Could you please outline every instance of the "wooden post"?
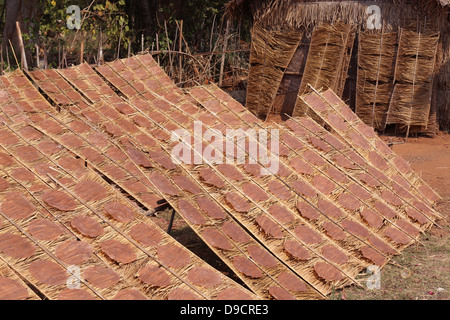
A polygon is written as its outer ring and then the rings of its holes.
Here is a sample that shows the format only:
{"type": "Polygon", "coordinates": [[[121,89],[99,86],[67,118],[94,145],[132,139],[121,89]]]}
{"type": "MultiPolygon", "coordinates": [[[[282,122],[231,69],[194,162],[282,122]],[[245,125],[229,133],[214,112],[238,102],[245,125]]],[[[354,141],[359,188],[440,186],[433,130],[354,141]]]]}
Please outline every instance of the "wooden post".
{"type": "Polygon", "coordinates": [[[21,53],[21,66],[24,70],[28,71],[28,67],[27,62],[24,45],[21,30],[20,25],[18,21],[16,21],[16,28],[19,41],[19,45],[21,53]]]}
{"type": "Polygon", "coordinates": [[[35,44],[36,56],[36,65],[39,69],[40,64],[39,49],[39,48],[38,44],[35,44]]]}
{"type": "MultiPolygon", "coordinates": [[[[214,15],[213,21],[211,29],[210,40],[210,48],[209,52],[212,53],[213,51],[213,46],[212,41],[213,43],[213,37],[215,25],[216,15],[214,15]]],[[[212,57],[215,55],[211,54],[208,60],[208,62],[206,66],[208,73],[204,75],[209,79],[210,77],[211,79],[211,71],[210,73],[211,67],[211,63],[212,57]]],[[[214,45],[214,50],[215,52],[216,45],[214,45]]],[[[217,41],[216,42],[217,44],[217,41]]]]}
{"type": "Polygon", "coordinates": [[[219,82],[219,87],[222,87],[223,80],[223,76],[225,61],[227,48],[228,40],[229,28],[230,22],[228,19],[227,22],[224,38],[223,51],[220,69],[219,82]]]}

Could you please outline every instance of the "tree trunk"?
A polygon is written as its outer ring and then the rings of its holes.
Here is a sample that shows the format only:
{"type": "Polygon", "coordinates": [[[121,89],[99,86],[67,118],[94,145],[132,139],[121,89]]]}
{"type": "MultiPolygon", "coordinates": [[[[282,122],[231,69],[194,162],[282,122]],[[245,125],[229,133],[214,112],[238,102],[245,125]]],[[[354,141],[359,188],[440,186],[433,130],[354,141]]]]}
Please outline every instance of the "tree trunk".
{"type": "MultiPolygon", "coordinates": [[[[24,32],[30,32],[29,36],[32,40],[33,44],[39,44],[37,31],[39,23],[39,17],[41,13],[39,4],[39,0],[6,0],[5,7],[5,21],[3,31],[3,42],[2,44],[3,52],[5,52],[10,42],[12,43],[16,52],[20,52],[16,23],[18,22],[23,33],[24,32]]],[[[32,65],[34,61],[33,58],[33,54],[30,50],[26,50],[26,57],[28,65],[32,65]]]]}

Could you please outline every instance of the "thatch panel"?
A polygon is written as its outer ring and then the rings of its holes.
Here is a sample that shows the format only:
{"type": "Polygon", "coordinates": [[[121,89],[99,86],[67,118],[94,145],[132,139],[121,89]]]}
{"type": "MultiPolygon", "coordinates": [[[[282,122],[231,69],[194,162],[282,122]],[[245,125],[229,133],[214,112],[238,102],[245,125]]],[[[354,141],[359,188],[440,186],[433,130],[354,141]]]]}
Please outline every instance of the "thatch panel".
{"type": "Polygon", "coordinates": [[[394,88],[393,95],[390,105],[388,115],[386,122],[388,124],[392,124],[396,123],[401,124],[423,126],[427,126],[428,122],[428,117],[430,112],[431,102],[431,83],[418,83],[414,86],[407,84],[396,84],[394,88]]]}
{"type": "Polygon", "coordinates": [[[366,124],[379,130],[383,128],[388,107],[393,87],[391,83],[374,84],[369,82],[365,82],[364,79],[359,79],[357,83],[357,103],[355,112],[366,124]]]}
{"type": "MultiPolygon", "coordinates": [[[[312,88],[312,92],[310,95],[301,97],[309,107],[339,135],[349,144],[353,147],[356,152],[368,162],[372,163],[378,170],[382,170],[385,175],[394,179],[399,174],[410,183],[411,190],[427,203],[431,205],[440,199],[440,196],[428,186],[410,166],[406,161],[387,148],[381,147],[384,144],[378,135],[369,127],[363,124],[361,121],[341,99],[331,90],[327,90],[322,93],[312,88]],[[377,154],[387,162],[383,169],[380,165],[384,162],[373,162],[374,158],[370,156],[371,152],[377,154]],[[323,106],[322,100],[328,107],[323,106]]],[[[363,164],[364,160],[361,159],[357,161],[363,164]]],[[[441,216],[436,212],[435,218],[441,216]]],[[[375,176],[383,176],[377,173],[375,176]]],[[[356,161],[354,157],[352,159],[356,161]]]]}
{"type": "Polygon", "coordinates": [[[301,81],[301,75],[294,75],[290,74],[284,76],[279,89],[273,105],[273,114],[279,114],[284,119],[286,118],[285,114],[292,115],[293,109],[295,105],[297,98],[299,88],[301,81]]]}
{"type": "Polygon", "coordinates": [[[277,93],[273,106],[273,111],[272,113],[281,115],[282,118],[287,117],[284,115],[292,115],[301,81],[304,70],[309,47],[308,43],[303,43],[310,40],[305,34],[302,41],[295,52],[286,70],[277,93]]]}
{"type": "Polygon", "coordinates": [[[393,77],[393,70],[395,62],[397,38],[397,33],[378,33],[376,34],[360,33],[358,60],[358,66],[363,72],[362,76],[368,81],[376,81],[385,82],[392,81],[393,77]]]}
{"type": "Polygon", "coordinates": [[[285,70],[288,66],[303,34],[302,32],[285,30],[283,31],[267,30],[263,28],[258,24],[255,24],[252,31],[252,42],[250,58],[250,66],[246,105],[252,112],[261,117],[265,117],[270,111],[285,70]]]}
{"type": "Polygon", "coordinates": [[[350,61],[352,57],[352,54],[354,43],[356,36],[356,27],[352,25],[352,29],[349,32],[347,36],[346,46],[345,49],[344,56],[341,62],[341,69],[340,74],[335,87],[336,87],[336,92],[339,96],[343,97],[342,96],[345,86],[346,81],[348,76],[348,72],[350,64],[350,61]]]}
{"type": "MultiPolygon", "coordinates": [[[[350,59],[344,59],[346,55],[346,50],[348,46],[348,41],[353,28],[352,26],[340,23],[330,25],[322,25],[314,29],[312,36],[306,64],[299,91],[299,94],[304,94],[309,84],[316,88],[321,88],[326,89],[331,88],[336,91],[343,69],[348,69],[348,66],[344,68],[344,60],[348,63],[350,59]]],[[[295,116],[303,114],[306,109],[301,99],[298,99],[293,114],[295,116]]]]}
{"type": "Polygon", "coordinates": [[[396,54],[397,33],[380,33],[376,34],[368,33],[361,33],[359,38],[358,59],[357,84],[357,91],[355,111],[358,116],[367,124],[377,129],[383,129],[385,114],[387,112],[393,86],[394,69],[396,54]]]}
{"type": "Polygon", "coordinates": [[[280,82],[283,76],[283,72],[281,70],[274,68],[268,73],[267,67],[260,65],[252,65],[251,80],[249,79],[247,90],[247,96],[246,105],[252,112],[261,117],[265,117],[271,108],[272,102],[275,97],[280,82]]]}
{"type": "Polygon", "coordinates": [[[404,83],[425,82],[430,81],[433,76],[435,61],[435,56],[438,39],[438,34],[428,35],[424,35],[419,33],[407,32],[403,31],[401,37],[399,44],[398,57],[396,64],[396,72],[395,77],[397,81],[404,83]]]}
{"type": "Polygon", "coordinates": [[[434,69],[436,61],[436,54],[438,45],[439,33],[434,33],[428,34],[419,32],[418,33],[401,29],[400,33],[394,79],[396,83],[388,111],[386,124],[390,124],[395,123],[407,126],[406,134],[409,135],[409,127],[413,125],[427,127],[431,108],[434,69]]]}

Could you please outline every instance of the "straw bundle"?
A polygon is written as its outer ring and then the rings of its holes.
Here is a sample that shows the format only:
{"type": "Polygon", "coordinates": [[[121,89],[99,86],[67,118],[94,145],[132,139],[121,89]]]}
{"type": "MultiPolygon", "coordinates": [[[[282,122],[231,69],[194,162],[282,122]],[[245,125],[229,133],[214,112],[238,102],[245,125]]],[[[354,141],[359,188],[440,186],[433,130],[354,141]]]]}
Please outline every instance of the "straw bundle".
{"type": "Polygon", "coordinates": [[[267,115],[271,108],[282,79],[285,70],[288,66],[303,34],[302,32],[287,30],[278,31],[265,29],[258,24],[254,24],[252,31],[252,42],[250,58],[250,65],[246,106],[257,115],[263,117],[267,115]]]}
{"type": "Polygon", "coordinates": [[[357,89],[355,112],[365,123],[379,130],[384,127],[385,115],[388,108],[393,87],[392,83],[393,79],[396,51],[397,33],[360,33],[358,56],[357,89]]]}
{"type": "Polygon", "coordinates": [[[439,34],[425,34],[402,30],[399,42],[398,55],[396,63],[396,71],[395,75],[396,81],[403,83],[428,82],[430,81],[433,75],[437,45],[439,36],[439,34]]]}
{"type": "Polygon", "coordinates": [[[398,123],[407,126],[406,134],[409,135],[409,127],[413,125],[427,127],[430,113],[433,83],[433,77],[439,33],[426,34],[425,33],[401,30],[399,38],[398,50],[394,78],[396,82],[386,120],[386,124],[398,123]]]}
{"type": "Polygon", "coordinates": [[[350,61],[352,57],[352,53],[355,39],[356,35],[356,26],[352,25],[349,31],[346,43],[344,54],[343,60],[342,58],[340,75],[337,81],[336,88],[336,93],[340,96],[342,96],[348,75],[348,70],[350,65],[350,61]]]}
{"type": "Polygon", "coordinates": [[[393,91],[392,98],[389,108],[388,118],[386,122],[388,124],[396,123],[401,124],[423,126],[427,126],[428,122],[428,117],[430,112],[431,98],[431,83],[419,83],[414,86],[407,84],[396,84],[393,91]]]}

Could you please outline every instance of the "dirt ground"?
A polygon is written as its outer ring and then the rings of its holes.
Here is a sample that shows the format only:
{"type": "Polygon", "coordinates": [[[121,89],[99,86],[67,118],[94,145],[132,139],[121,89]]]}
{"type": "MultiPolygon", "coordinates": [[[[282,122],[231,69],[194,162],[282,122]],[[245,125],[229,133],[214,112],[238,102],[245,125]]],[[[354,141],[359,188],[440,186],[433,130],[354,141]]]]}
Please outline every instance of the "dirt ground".
{"type": "MultiPolygon", "coordinates": [[[[381,137],[385,140],[393,142],[392,149],[398,154],[404,157],[431,187],[435,189],[443,200],[435,207],[445,218],[437,222],[441,228],[435,226],[424,234],[421,239],[422,245],[417,244],[406,249],[380,272],[380,288],[368,289],[367,282],[370,276],[362,274],[359,278],[362,288],[354,286],[348,287],[330,294],[329,298],[340,300],[344,299],[353,300],[381,299],[386,300],[450,300],[450,135],[442,133],[434,138],[409,138],[406,143],[400,137],[381,137]]],[[[238,282],[242,283],[233,273],[202,241],[186,224],[177,214],[170,234],[196,254],[218,269],[238,282]]],[[[170,208],[153,218],[162,228],[167,229],[171,213],[170,208]]]]}

